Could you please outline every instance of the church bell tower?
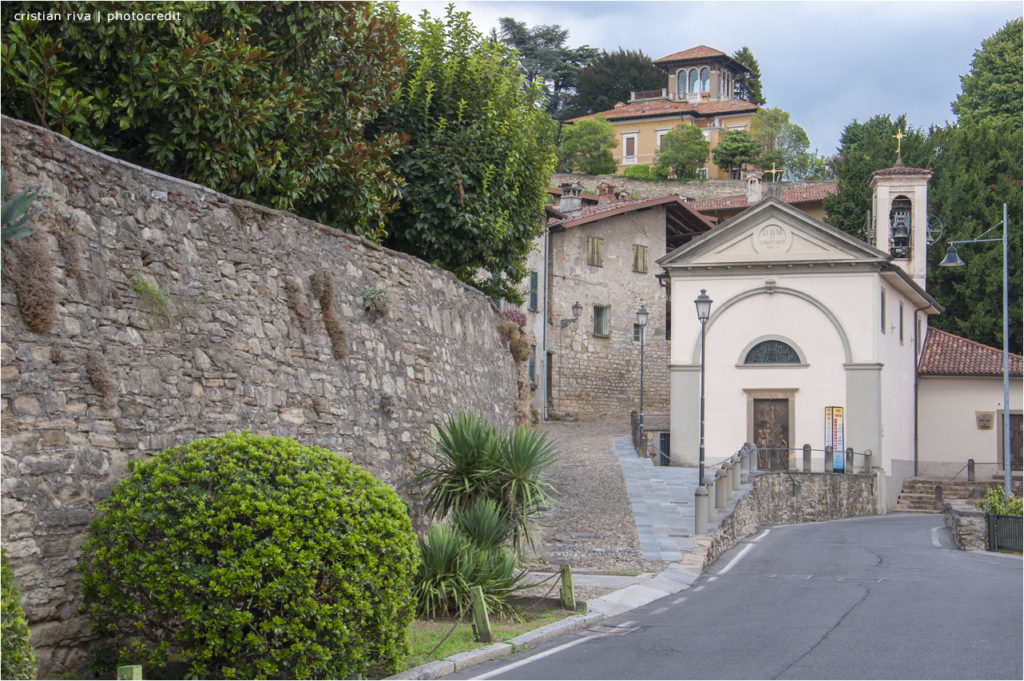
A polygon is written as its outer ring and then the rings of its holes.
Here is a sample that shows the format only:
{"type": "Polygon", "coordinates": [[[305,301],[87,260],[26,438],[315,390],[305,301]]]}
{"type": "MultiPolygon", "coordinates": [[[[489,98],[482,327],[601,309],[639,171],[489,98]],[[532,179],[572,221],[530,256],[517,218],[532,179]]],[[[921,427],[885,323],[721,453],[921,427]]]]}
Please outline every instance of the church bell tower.
{"type": "Polygon", "coordinates": [[[927,184],[932,175],[930,170],[906,167],[899,156],[894,167],[878,170],[871,174],[869,182],[872,193],[871,228],[875,247],[892,256],[894,264],[902,268],[917,283],[925,289],[927,266],[926,258],[928,242],[927,184]]]}

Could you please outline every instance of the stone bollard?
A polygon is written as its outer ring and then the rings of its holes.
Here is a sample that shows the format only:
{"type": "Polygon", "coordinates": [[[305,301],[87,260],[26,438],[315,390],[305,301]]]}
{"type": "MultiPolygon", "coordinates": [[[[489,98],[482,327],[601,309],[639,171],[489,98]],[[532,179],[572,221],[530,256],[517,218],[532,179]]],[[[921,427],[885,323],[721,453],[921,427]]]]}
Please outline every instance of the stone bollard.
{"type": "Polygon", "coordinates": [[[729,491],[728,474],[724,469],[720,469],[716,472],[715,481],[715,509],[723,509],[727,508],[729,491]]]}
{"type": "Polygon", "coordinates": [[[740,480],[741,484],[748,484],[750,481],[750,474],[749,470],[750,462],[750,453],[745,444],[744,446],[740,451],[740,463],[739,467],[740,473],[740,480]]]}
{"type": "Polygon", "coordinates": [[[807,473],[811,472],[812,456],[812,450],[810,444],[804,444],[803,447],[803,466],[802,468],[803,472],[807,473]]]}
{"type": "Polygon", "coordinates": [[[730,459],[731,463],[730,467],[731,481],[731,485],[732,491],[739,491],[740,487],[740,458],[737,454],[730,459]]]}
{"type": "Polygon", "coordinates": [[[834,452],[832,446],[825,446],[825,473],[832,473],[834,469],[834,452]]]}
{"type": "Polygon", "coordinates": [[[968,459],[967,466],[968,482],[975,482],[975,462],[973,458],[968,459]]]}
{"type": "Polygon", "coordinates": [[[870,449],[865,450],[865,473],[869,475],[872,471],[873,465],[872,457],[872,453],[870,449]]]}
{"type": "Polygon", "coordinates": [[[852,473],[853,471],[854,451],[852,447],[848,447],[846,450],[846,457],[844,469],[844,473],[852,473]]]}
{"type": "Polygon", "coordinates": [[[702,535],[706,534],[708,521],[708,509],[707,502],[708,492],[705,486],[698,486],[695,493],[695,535],[702,535]]]}
{"type": "Polygon", "coordinates": [[[934,492],[934,509],[938,511],[944,510],[943,493],[943,489],[942,485],[936,485],[934,492]]]}

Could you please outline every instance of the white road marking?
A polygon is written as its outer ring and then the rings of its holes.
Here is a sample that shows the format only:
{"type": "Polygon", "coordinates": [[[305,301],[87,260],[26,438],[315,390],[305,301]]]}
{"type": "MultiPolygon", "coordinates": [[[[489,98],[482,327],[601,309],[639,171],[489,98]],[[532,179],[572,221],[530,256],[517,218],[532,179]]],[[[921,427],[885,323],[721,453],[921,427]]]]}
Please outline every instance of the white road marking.
{"type": "Polygon", "coordinates": [[[769,534],[770,530],[770,528],[766,529],[762,532],[762,533],[752,540],[750,541],[753,543],[759,542],[760,540],[769,534]]]}
{"type": "Polygon", "coordinates": [[[667,611],[669,607],[661,607],[656,609],[650,614],[658,615],[663,613],[667,611]]]}
{"type": "Polygon", "coordinates": [[[687,600],[687,597],[683,596],[685,597],[680,597],[675,599],[670,603],[673,605],[677,605],[687,600]]]}
{"type": "Polygon", "coordinates": [[[727,574],[755,545],[751,543],[746,546],[722,569],[717,573],[718,575],[727,574]]]}
{"type": "Polygon", "coordinates": [[[708,577],[706,581],[711,582],[717,580],[717,576],[713,575],[708,577]]]}
{"type": "Polygon", "coordinates": [[[703,585],[702,585],[695,587],[693,590],[694,592],[699,591],[704,589],[706,587],[703,585]]]}
{"type": "Polygon", "coordinates": [[[587,636],[589,637],[580,638],[531,656],[510,664],[504,666],[487,673],[472,678],[481,680],[493,678],[495,676],[516,669],[532,662],[555,654],[584,642],[597,638],[597,636],[587,636]]]}
{"type": "Polygon", "coordinates": [[[932,527],[931,530],[931,543],[937,548],[941,548],[941,544],[939,539],[938,532],[940,528],[938,527],[932,527]]]}

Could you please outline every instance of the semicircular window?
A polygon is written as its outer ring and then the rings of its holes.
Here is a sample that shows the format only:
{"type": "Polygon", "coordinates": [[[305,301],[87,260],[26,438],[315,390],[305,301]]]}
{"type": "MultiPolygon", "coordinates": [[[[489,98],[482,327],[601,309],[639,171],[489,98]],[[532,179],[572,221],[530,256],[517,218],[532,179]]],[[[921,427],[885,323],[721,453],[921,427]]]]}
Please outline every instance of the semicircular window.
{"type": "Polygon", "coordinates": [[[767,340],[757,344],[749,350],[744,360],[744,364],[800,364],[800,359],[797,353],[790,345],[778,340],[767,340]]]}

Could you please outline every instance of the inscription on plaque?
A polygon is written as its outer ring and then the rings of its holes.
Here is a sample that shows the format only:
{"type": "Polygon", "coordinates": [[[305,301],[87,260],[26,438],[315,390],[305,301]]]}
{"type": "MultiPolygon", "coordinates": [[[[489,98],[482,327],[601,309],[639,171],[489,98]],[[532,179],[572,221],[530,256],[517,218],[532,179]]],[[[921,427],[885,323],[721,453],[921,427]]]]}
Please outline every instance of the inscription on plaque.
{"type": "Polygon", "coordinates": [[[754,241],[755,247],[758,252],[781,252],[787,250],[789,243],[789,233],[785,228],[777,224],[768,224],[761,228],[755,236],[754,241]]]}

